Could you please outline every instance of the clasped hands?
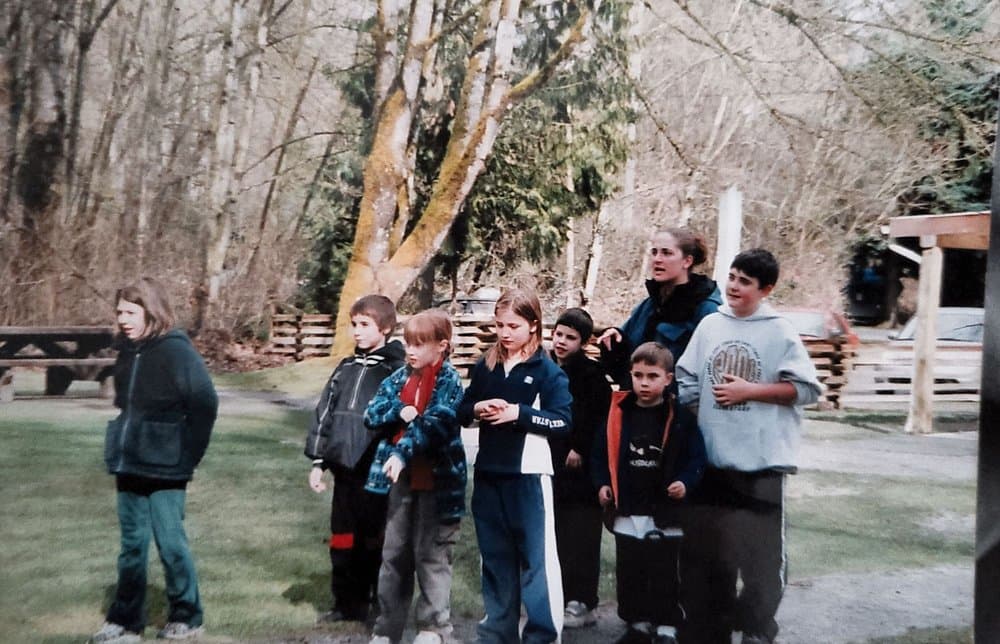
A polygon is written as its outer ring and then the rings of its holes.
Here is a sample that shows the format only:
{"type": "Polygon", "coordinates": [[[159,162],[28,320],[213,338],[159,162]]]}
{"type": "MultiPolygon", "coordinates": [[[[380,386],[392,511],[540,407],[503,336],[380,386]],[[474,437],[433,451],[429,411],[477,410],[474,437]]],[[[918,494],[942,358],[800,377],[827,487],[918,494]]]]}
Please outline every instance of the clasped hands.
{"type": "Polygon", "coordinates": [[[474,407],[474,416],[479,419],[494,424],[499,424],[516,421],[519,416],[520,405],[509,403],[505,400],[498,398],[479,401],[474,407]]]}

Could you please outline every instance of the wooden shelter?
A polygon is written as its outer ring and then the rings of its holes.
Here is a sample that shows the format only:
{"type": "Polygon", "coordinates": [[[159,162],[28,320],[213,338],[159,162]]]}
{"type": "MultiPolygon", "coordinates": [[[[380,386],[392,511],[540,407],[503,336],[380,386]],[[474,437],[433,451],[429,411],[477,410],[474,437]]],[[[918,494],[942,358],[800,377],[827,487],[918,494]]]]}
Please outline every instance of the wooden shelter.
{"type": "Polygon", "coordinates": [[[934,354],[937,334],[936,329],[942,280],[943,252],[945,248],[959,249],[988,250],[990,234],[990,211],[936,215],[896,217],[890,220],[889,235],[894,238],[918,237],[922,249],[917,309],[918,324],[914,347],[914,372],[912,380],[912,393],[905,431],[915,433],[928,433],[932,430],[933,418],[934,354]]]}

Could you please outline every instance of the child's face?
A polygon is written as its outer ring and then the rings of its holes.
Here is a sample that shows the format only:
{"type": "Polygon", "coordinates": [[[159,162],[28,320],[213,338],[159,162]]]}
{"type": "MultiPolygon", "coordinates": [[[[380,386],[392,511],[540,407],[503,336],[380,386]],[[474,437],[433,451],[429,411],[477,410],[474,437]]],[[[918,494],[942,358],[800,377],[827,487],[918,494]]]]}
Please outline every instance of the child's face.
{"type": "Polygon", "coordinates": [[[430,341],[419,344],[408,344],[406,347],[406,363],[413,371],[419,371],[427,366],[432,365],[441,360],[448,346],[448,341],[444,340],[438,342],[430,341]]]}
{"type": "Polygon", "coordinates": [[[552,338],[552,346],[553,352],[559,361],[563,360],[579,351],[580,351],[583,341],[578,331],[571,327],[559,324],[554,327],[552,338]]]}
{"type": "Polygon", "coordinates": [[[386,340],[385,337],[387,331],[379,328],[375,319],[368,315],[362,314],[358,314],[351,317],[352,335],[357,348],[362,351],[367,352],[380,348],[385,345],[386,340]]]}
{"type": "Polygon", "coordinates": [[[116,321],[121,332],[128,338],[134,341],[142,338],[146,330],[146,319],[145,310],[141,305],[121,299],[117,302],[116,311],[116,321]]]}
{"type": "Polygon", "coordinates": [[[673,380],[673,375],[660,366],[652,365],[641,362],[635,362],[631,367],[632,388],[637,398],[639,406],[653,406],[659,404],[663,399],[665,390],[673,380]]]}
{"type": "Polygon", "coordinates": [[[665,232],[661,232],[654,235],[652,239],[651,260],[651,278],[658,283],[685,281],[694,259],[689,255],[685,255],[678,245],[673,236],[665,232]]]}
{"type": "Polygon", "coordinates": [[[526,319],[516,314],[509,309],[501,309],[496,312],[495,319],[495,327],[498,340],[509,355],[522,351],[535,333],[535,326],[526,319]]]}
{"type": "Polygon", "coordinates": [[[747,317],[756,311],[760,303],[773,289],[773,284],[761,289],[759,279],[750,276],[738,269],[731,268],[728,275],[726,290],[726,300],[736,317],[747,317]]]}

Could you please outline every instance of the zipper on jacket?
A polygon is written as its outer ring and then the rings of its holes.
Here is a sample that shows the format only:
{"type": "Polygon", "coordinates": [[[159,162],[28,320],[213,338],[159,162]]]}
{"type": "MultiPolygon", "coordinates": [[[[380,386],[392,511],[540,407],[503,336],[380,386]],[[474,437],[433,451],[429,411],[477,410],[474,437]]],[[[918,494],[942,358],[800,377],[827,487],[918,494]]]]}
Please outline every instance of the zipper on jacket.
{"type": "MultiPolygon", "coordinates": [[[[317,423],[317,429],[315,439],[313,445],[312,452],[316,455],[322,434],[321,429],[326,418],[330,411],[333,401],[333,397],[332,395],[327,399],[327,404],[317,423]]],[[[331,381],[334,379],[331,375],[331,381]]]]}
{"type": "Polygon", "coordinates": [[[368,357],[366,356],[362,362],[362,372],[355,382],[354,390],[348,408],[352,410],[355,408],[360,387],[363,380],[369,367],[368,357]]]}
{"type": "Polygon", "coordinates": [[[121,433],[119,449],[119,462],[116,471],[120,470],[123,465],[124,457],[124,448],[126,435],[131,416],[134,385],[141,355],[138,351],[133,361],[129,381],[126,399],[126,407],[124,420],[121,433]]]}

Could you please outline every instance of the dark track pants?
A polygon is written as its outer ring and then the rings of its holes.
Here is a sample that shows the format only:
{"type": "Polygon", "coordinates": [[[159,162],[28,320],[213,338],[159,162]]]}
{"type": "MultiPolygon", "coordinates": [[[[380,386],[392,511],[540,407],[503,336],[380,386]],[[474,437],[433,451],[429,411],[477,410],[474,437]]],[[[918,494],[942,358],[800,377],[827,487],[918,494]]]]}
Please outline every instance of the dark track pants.
{"type": "Polygon", "coordinates": [[[678,562],[681,537],[663,537],[651,539],[639,539],[625,535],[616,534],[616,585],[619,617],[627,623],[648,622],[655,626],[662,625],[680,626],[683,616],[679,602],[678,562]]]}
{"type": "Polygon", "coordinates": [[[733,630],[774,640],[779,629],[775,618],[784,590],[787,574],[783,496],[785,475],[778,472],[745,473],[708,468],[695,497],[685,511],[685,533],[681,556],[682,604],[687,615],[682,641],[691,644],[729,644],[733,630]],[[742,589],[737,594],[737,579],[742,580],[742,589]]]}
{"type": "Polygon", "coordinates": [[[478,643],[483,644],[538,644],[556,642],[561,632],[564,612],[560,567],[556,547],[551,476],[532,474],[503,476],[483,475],[477,472],[471,504],[482,561],[482,587],[485,615],[478,627],[478,643]],[[522,600],[525,607],[527,621],[519,639],[518,626],[522,600]]]}
{"type": "Polygon", "coordinates": [[[118,560],[118,579],[114,598],[107,615],[107,621],[121,625],[128,630],[141,633],[146,624],[145,604],[147,580],[147,566],[150,537],[154,538],[165,573],[166,593],[169,606],[167,622],[184,622],[191,626],[201,626],[203,619],[196,572],[183,526],[186,493],[184,489],[164,489],[147,494],[117,492],[117,507],[121,533],[121,548],[118,560]]]}
{"type": "Polygon", "coordinates": [[[557,502],[555,506],[555,528],[562,578],[564,602],[580,601],[590,609],[596,608],[598,601],[598,588],[600,572],[601,542],[603,528],[601,507],[596,504],[557,502]]]}
{"type": "Polygon", "coordinates": [[[369,493],[363,489],[368,472],[362,468],[350,469],[338,468],[334,470],[334,486],[331,510],[329,552],[332,570],[331,575],[331,591],[333,599],[333,608],[342,612],[350,619],[365,621],[370,603],[376,601],[378,579],[386,516],[387,496],[369,493]]]}

